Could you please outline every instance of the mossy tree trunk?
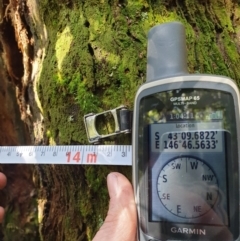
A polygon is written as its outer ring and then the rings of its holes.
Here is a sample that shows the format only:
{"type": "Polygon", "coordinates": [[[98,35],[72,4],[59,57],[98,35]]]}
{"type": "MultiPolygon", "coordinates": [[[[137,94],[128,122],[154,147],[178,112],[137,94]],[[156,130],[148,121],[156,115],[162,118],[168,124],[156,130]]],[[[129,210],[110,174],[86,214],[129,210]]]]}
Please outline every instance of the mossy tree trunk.
{"type": "MultiPolygon", "coordinates": [[[[29,0],[21,3],[28,10],[28,14],[11,5],[2,12],[10,11],[13,16],[18,10],[25,27],[28,43],[21,45],[21,39],[17,38],[19,48],[22,50],[23,70],[21,77],[23,83],[18,87],[23,100],[21,104],[23,117],[28,123],[31,136],[32,144],[87,144],[86,135],[83,120],[83,115],[91,112],[99,112],[116,107],[120,104],[125,104],[132,108],[135,92],[140,85],[145,82],[146,70],[147,33],[150,28],[158,24],[170,21],[180,21],[185,25],[188,51],[188,65],[190,73],[205,73],[225,75],[232,78],[238,82],[240,78],[239,64],[240,36],[240,6],[237,1],[229,0],[194,1],[190,0],[153,1],[141,0],[121,0],[103,1],[91,0],[83,1],[71,0],[67,1],[55,0],[47,0],[39,1],[29,0]],[[30,57],[30,62],[25,60],[30,57]]],[[[94,234],[103,222],[108,205],[108,196],[106,188],[106,176],[111,171],[119,171],[131,178],[131,168],[123,167],[91,166],[65,166],[44,165],[36,167],[36,184],[38,188],[38,213],[40,225],[39,229],[41,240],[79,240],[91,240],[94,234]]],[[[110,141],[119,144],[130,144],[130,138],[121,137],[110,141]]],[[[100,126],[100,131],[105,131],[104,126],[100,126]]],[[[14,25],[15,33],[19,29],[14,25]]]]}

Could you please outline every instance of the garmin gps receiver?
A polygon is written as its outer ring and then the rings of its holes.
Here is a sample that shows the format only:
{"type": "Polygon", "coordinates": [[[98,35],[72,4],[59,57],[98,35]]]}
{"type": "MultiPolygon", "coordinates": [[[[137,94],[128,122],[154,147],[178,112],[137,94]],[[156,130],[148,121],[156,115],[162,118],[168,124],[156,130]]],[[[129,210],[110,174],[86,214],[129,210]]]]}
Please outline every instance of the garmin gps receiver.
{"type": "Polygon", "coordinates": [[[138,214],[138,241],[170,240],[227,241],[240,240],[239,235],[240,226],[239,221],[239,140],[240,135],[239,124],[239,93],[236,84],[230,79],[226,77],[213,75],[187,74],[185,31],[183,25],[177,22],[155,26],[148,33],[147,82],[140,87],[135,98],[133,134],[133,181],[138,214]]]}

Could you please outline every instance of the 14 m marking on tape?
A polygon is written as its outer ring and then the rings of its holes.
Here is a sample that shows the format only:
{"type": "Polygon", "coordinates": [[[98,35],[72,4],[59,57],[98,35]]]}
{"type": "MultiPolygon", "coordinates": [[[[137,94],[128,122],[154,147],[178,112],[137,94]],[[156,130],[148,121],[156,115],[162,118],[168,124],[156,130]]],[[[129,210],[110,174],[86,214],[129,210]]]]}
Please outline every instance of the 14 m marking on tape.
{"type": "Polygon", "coordinates": [[[4,146],[0,147],[0,164],[57,164],[90,165],[125,165],[129,166],[132,165],[132,146],[128,145],[91,145],[71,146],[64,146],[4,146]]]}

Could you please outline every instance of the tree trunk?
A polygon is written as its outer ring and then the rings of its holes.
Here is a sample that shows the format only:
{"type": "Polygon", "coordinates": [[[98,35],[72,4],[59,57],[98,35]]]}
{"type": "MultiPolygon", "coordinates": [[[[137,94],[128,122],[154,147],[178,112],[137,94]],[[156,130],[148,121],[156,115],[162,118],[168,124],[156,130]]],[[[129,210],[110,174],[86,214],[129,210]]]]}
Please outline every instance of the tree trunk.
{"type": "MultiPolygon", "coordinates": [[[[19,106],[21,117],[28,128],[22,135],[15,131],[12,123],[11,130],[12,136],[25,136],[24,141],[16,137],[11,144],[24,144],[29,143],[37,145],[88,144],[82,115],[92,112],[96,113],[113,108],[123,104],[133,108],[134,97],[137,89],[145,81],[146,73],[147,33],[150,28],[158,24],[170,21],[180,21],[185,25],[188,51],[188,67],[190,73],[204,73],[224,75],[238,81],[240,77],[239,65],[240,37],[240,6],[237,1],[225,0],[174,0],[168,1],[126,0],[99,1],[95,0],[79,1],[45,0],[41,1],[31,0],[0,0],[0,9],[1,47],[3,62],[7,75],[3,78],[16,87],[17,104],[3,96],[13,106],[19,106]]],[[[39,233],[33,233],[36,240],[53,241],[91,240],[105,218],[108,205],[108,196],[106,186],[106,176],[111,171],[119,171],[131,178],[131,168],[106,166],[39,165],[29,168],[28,172],[34,176],[37,197],[28,197],[30,201],[37,199],[38,220],[26,222],[20,228],[19,215],[15,222],[14,234],[18,236],[18,240],[30,240],[26,234],[30,224],[32,231],[39,222],[39,233]]],[[[119,137],[107,141],[108,143],[123,144],[130,144],[130,137],[119,137]]],[[[4,234],[11,240],[10,230],[5,222],[4,234]]],[[[100,132],[106,133],[106,127],[100,123],[98,127],[100,132]]],[[[10,123],[14,117],[8,113],[11,118],[6,123],[10,123]]],[[[10,144],[3,140],[2,145],[10,144]]],[[[8,209],[7,215],[13,212],[8,209]]],[[[11,193],[10,185],[7,190],[11,193]]]]}

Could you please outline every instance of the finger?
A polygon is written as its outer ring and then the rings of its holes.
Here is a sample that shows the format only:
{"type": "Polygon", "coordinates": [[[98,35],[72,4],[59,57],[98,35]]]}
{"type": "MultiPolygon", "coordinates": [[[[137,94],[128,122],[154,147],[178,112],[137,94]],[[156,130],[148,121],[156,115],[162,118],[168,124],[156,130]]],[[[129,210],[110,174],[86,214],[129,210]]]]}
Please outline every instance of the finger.
{"type": "Polygon", "coordinates": [[[107,180],[109,193],[110,197],[110,201],[108,213],[104,223],[96,235],[93,241],[103,241],[107,240],[122,241],[134,241],[136,236],[136,208],[135,204],[133,191],[132,186],[126,177],[119,173],[109,173],[107,180]]]}
{"type": "Polygon", "coordinates": [[[2,189],[6,186],[7,180],[6,176],[2,173],[0,171],[0,189],[2,189]]]}
{"type": "Polygon", "coordinates": [[[3,207],[0,207],[0,223],[2,223],[4,218],[4,214],[5,212],[3,207]]]}

